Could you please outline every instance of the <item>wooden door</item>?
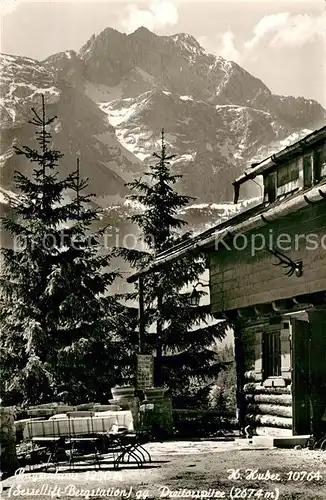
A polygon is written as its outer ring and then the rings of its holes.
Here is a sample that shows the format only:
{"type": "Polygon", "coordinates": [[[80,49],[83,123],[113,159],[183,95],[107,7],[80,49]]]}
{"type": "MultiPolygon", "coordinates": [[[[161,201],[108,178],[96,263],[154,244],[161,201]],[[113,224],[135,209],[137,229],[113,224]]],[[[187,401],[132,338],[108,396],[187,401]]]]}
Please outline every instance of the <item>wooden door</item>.
{"type": "Polygon", "coordinates": [[[311,428],[310,415],[311,417],[311,394],[310,387],[311,373],[310,350],[311,336],[310,325],[308,322],[296,319],[292,319],[292,397],[293,419],[293,434],[296,435],[310,434],[311,428]]]}

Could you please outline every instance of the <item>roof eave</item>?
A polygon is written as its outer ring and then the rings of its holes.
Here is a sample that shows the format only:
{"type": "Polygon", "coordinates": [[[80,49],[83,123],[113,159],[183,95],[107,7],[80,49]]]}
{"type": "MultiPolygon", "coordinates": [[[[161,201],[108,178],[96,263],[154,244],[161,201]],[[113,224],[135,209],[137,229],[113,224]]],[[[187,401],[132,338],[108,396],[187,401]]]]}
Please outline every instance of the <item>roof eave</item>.
{"type": "Polygon", "coordinates": [[[158,256],[154,263],[127,278],[127,283],[133,283],[140,277],[161,268],[165,264],[181,257],[190,252],[196,252],[200,253],[213,247],[218,251],[218,244],[226,237],[240,233],[244,233],[251,230],[265,225],[270,222],[288,214],[299,210],[308,204],[326,200],[326,182],[297,195],[287,201],[275,206],[268,208],[261,213],[252,216],[237,224],[221,227],[225,224],[216,227],[214,232],[205,238],[200,239],[200,235],[197,236],[195,243],[191,244],[192,238],[187,246],[178,249],[178,246],[172,248],[161,256],[158,256]]]}

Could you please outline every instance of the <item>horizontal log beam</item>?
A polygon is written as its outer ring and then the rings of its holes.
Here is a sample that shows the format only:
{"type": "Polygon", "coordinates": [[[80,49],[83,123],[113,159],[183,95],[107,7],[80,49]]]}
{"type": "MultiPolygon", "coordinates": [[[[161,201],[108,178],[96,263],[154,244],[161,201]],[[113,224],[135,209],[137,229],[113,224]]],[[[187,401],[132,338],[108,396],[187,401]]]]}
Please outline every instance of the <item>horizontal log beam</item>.
{"type": "Polygon", "coordinates": [[[263,436],[270,435],[276,437],[288,437],[293,435],[292,430],[292,429],[281,428],[275,427],[271,427],[259,426],[255,428],[255,434],[259,436],[263,436]]]}
{"type": "Polygon", "coordinates": [[[291,429],[292,427],[292,418],[288,418],[276,416],[257,414],[247,414],[245,417],[246,423],[254,425],[260,424],[264,426],[271,427],[278,427],[282,428],[291,429]]]}
{"type": "Polygon", "coordinates": [[[247,406],[247,410],[249,413],[276,416],[281,417],[292,418],[292,407],[290,406],[285,406],[266,404],[250,404],[247,406]]]}
{"type": "Polygon", "coordinates": [[[258,382],[249,382],[244,385],[243,390],[244,393],[268,394],[291,394],[291,387],[290,385],[285,387],[266,387],[262,386],[262,384],[258,382]]]}
{"type": "Polygon", "coordinates": [[[290,394],[246,394],[245,396],[245,400],[249,403],[257,403],[274,404],[284,406],[292,406],[292,395],[290,394]]]}
{"type": "Polygon", "coordinates": [[[248,371],[247,370],[244,374],[244,379],[250,381],[257,381],[262,380],[262,373],[260,372],[255,372],[252,370],[248,371]]]}

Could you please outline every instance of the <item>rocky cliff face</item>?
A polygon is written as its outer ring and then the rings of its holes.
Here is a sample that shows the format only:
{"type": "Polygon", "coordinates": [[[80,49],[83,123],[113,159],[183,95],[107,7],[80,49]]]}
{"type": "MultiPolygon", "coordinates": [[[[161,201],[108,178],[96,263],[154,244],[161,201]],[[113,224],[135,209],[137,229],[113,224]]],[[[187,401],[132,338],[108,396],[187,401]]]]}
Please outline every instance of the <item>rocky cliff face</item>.
{"type": "Polygon", "coordinates": [[[231,181],[243,171],[252,159],[262,158],[312,130],[325,123],[326,112],[317,102],[306,99],[273,95],[263,82],[251,75],[238,65],[208,53],[191,35],[184,33],[168,36],[158,36],[143,27],[128,36],[108,27],[97,36],[93,35],[78,53],[71,51],[55,54],[41,62],[17,56],[1,55],[2,92],[1,119],[2,138],[1,145],[2,184],[7,191],[13,188],[13,170],[28,171],[29,167],[13,154],[12,143],[30,143],[34,128],[28,124],[30,106],[39,107],[41,93],[45,94],[49,114],[56,114],[59,118],[52,130],[56,147],[65,154],[61,167],[63,174],[74,169],[76,156],[80,155],[82,173],[90,179],[90,191],[97,193],[97,202],[105,208],[127,194],[125,183],[148,168],[152,152],[158,149],[161,128],[164,127],[169,150],[178,156],[173,163],[173,170],[184,175],[178,188],[201,202],[215,203],[232,199],[231,181]]]}

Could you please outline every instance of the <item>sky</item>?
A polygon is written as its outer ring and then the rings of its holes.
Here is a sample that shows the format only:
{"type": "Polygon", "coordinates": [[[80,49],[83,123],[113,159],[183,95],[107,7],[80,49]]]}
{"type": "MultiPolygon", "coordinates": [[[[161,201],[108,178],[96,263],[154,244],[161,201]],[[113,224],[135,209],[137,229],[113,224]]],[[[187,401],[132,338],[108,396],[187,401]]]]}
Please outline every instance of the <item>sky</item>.
{"type": "Polygon", "coordinates": [[[326,19],[325,2],[321,0],[258,0],[254,1],[244,0],[151,0],[146,2],[118,0],[87,1],[75,0],[43,0],[39,1],[21,0],[0,0],[1,10],[1,52],[25,56],[41,60],[54,53],[70,49],[78,51],[93,34],[98,34],[108,26],[126,33],[131,33],[140,26],[145,26],[158,35],[170,35],[182,32],[190,33],[210,52],[236,62],[267,85],[274,94],[300,96],[316,100],[326,107],[326,19]]]}

